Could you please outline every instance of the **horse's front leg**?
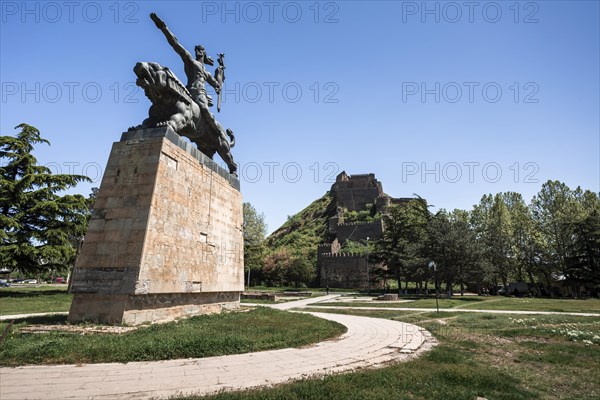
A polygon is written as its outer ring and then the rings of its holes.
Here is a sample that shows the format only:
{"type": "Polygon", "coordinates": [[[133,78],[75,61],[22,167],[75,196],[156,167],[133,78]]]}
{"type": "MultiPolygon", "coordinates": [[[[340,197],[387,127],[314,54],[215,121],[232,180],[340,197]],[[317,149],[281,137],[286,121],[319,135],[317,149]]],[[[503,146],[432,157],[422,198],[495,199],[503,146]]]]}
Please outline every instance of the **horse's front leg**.
{"type": "Polygon", "coordinates": [[[185,127],[189,119],[188,114],[190,114],[189,107],[182,103],[179,103],[175,108],[173,114],[166,120],[161,122],[156,126],[167,126],[171,128],[174,132],[180,133],[185,127]]]}

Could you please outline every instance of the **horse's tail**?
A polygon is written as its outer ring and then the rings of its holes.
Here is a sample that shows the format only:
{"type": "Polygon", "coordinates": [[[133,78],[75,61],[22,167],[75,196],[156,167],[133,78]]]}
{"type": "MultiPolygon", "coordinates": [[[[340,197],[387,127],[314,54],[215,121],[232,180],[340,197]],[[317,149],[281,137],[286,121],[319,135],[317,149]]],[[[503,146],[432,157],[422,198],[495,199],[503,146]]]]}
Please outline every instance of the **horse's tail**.
{"type": "Polygon", "coordinates": [[[230,129],[226,129],[226,132],[230,139],[230,148],[233,148],[235,145],[235,137],[232,130],[230,129]]]}

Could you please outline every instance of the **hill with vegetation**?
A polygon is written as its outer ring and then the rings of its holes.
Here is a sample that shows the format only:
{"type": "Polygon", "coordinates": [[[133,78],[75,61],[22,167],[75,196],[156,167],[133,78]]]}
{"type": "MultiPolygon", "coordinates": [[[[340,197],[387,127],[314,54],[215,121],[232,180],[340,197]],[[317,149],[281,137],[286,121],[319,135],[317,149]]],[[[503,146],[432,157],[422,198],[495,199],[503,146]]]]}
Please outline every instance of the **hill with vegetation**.
{"type": "Polygon", "coordinates": [[[333,192],[327,192],[320,198],[312,202],[309,206],[292,216],[290,216],[286,222],[266,239],[267,246],[273,249],[286,248],[300,252],[312,249],[316,250],[317,245],[326,241],[328,234],[328,220],[336,214],[336,204],[333,192]]]}
{"type": "Polygon", "coordinates": [[[265,241],[266,250],[261,268],[255,272],[252,279],[254,283],[272,286],[287,286],[304,287],[315,284],[317,280],[316,260],[317,246],[328,239],[328,227],[329,221],[336,213],[336,201],[333,193],[327,192],[320,198],[312,202],[309,206],[292,216],[279,228],[270,235],[265,241]]]}

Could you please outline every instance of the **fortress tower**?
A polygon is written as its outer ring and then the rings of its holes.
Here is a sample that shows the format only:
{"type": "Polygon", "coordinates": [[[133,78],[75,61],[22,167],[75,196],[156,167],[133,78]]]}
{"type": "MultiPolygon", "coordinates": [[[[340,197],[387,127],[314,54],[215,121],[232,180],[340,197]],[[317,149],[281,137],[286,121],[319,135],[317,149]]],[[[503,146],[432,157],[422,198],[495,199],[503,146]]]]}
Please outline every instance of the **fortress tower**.
{"type": "MultiPolygon", "coordinates": [[[[363,243],[366,249],[366,240],[375,241],[380,239],[384,231],[384,226],[381,217],[387,213],[391,205],[406,204],[413,198],[393,198],[384,193],[382,185],[375,177],[373,173],[366,174],[348,175],[344,170],[336,178],[336,182],[332,185],[331,190],[335,197],[337,210],[336,216],[330,218],[328,228],[331,242],[319,245],[317,252],[317,262],[320,275],[320,283],[321,287],[360,288],[367,288],[367,261],[366,254],[351,252],[344,252],[341,247],[348,241],[363,243]]],[[[371,279],[371,287],[377,287],[383,283],[371,279]]]]}

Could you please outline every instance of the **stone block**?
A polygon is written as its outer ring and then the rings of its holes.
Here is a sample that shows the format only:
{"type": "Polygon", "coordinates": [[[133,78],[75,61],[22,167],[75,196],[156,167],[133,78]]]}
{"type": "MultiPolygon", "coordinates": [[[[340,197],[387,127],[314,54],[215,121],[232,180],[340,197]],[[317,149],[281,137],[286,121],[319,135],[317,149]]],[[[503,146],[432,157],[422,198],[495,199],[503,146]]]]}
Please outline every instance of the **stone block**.
{"type": "Polygon", "coordinates": [[[383,295],[378,297],[377,300],[386,301],[397,301],[398,299],[398,295],[396,294],[385,294],[383,295]]]}

